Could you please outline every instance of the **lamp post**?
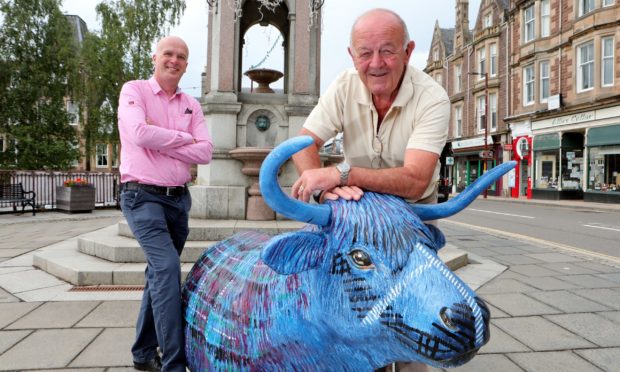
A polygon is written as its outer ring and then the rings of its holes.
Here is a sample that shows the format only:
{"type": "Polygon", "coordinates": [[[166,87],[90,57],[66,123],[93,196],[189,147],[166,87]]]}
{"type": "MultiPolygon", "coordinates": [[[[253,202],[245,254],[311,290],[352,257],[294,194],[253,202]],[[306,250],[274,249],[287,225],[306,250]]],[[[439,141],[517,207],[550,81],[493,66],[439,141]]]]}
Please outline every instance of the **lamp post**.
{"type": "MultiPolygon", "coordinates": [[[[468,75],[473,75],[484,76],[485,84],[484,82],[485,100],[485,109],[484,132],[484,156],[480,157],[483,159],[483,173],[486,173],[487,169],[488,153],[489,155],[487,139],[488,135],[488,106],[489,102],[488,87],[488,73],[484,72],[469,72],[468,75]]],[[[483,195],[484,198],[487,198],[487,188],[485,188],[483,195]]]]}

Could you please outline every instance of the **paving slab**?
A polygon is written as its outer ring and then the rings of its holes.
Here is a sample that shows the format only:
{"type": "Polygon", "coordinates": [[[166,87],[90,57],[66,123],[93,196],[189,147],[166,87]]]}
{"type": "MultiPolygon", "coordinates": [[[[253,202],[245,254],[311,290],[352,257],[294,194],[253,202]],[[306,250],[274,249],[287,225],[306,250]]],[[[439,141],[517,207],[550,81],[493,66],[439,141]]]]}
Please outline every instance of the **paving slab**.
{"type": "Polygon", "coordinates": [[[92,341],[85,350],[82,351],[69,365],[69,367],[125,367],[134,365],[131,353],[131,348],[135,334],[134,328],[107,328],[92,341]]]}
{"type": "Polygon", "coordinates": [[[519,279],[519,280],[533,287],[546,291],[573,289],[577,289],[579,288],[576,284],[565,281],[560,280],[554,277],[523,277],[519,279]]]}
{"type": "Polygon", "coordinates": [[[600,369],[577,355],[569,351],[563,351],[559,352],[549,352],[527,353],[510,354],[509,357],[511,359],[527,371],[554,372],[600,372],[600,369]]]}
{"type": "Polygon", "coordinates": [[[613,311],[609,312],[601,312],[597,313],[597,314],[606,318],[618,324],[620,324],[620,311],[613,311]]]}
{"type": "Polygon", "coordinates": [[[511,255],[498,255],[492,256],[493,260],[506,265],[512,265],[533,264],[540,264],[544,262],[528,256],[521,254],[511,255]]]}
{"type": "Polygon", "coordinates": [[[140,301],[108,301],[104,302],[101,302],[96,308],[74,326],[77,327],[131,327],[135,326],[140,305],[140,301]]]}
{"type": "Polygon", "coordinates": [[[8,349],[14,345],[34,331],[31,330],[18,330],[14,331],[0,331],[0,354],[4,353],[8,349]]]}
{"type": "Polygon", "coordinates": [[[576,348],[592,348],[596,345],[542,317],[537,316],[535,317],[525,317],[492,319],[491,322],[496,326],[534,351],[543,351],[564,350],[576,348]]]}
{"type": "Polygon", "coordinates": [[[595,275],[597,277],[606,280],[615,282],[620,284],[620,273],[607,273],[603,274],[599,274],[595,275]]]}
{"type": "Polygon", "coordinates": [[[537,291],[537,289],[521,282],[515,279],[507,278],[509,279],[496,279],[486,284],[477,291],[478,293],[483,294],[512,293],[519,293],[537,291]]]}
{"type": "Polygon", "coordinates": [[[600,288],[606,288],[617,287],[617,283],[597,277],[592,275],[568,275],[564,276],[559,276],[558,279],[567,281],[575,284],[583,288],[593,288],[591,289],[600,288]]]}
{"type": "Polygon", "coordinates": [[[566,254],[554,252],[549,252],[547,253],[531,253],[527,254],[527,256],[549,263],[572,262],[579,262],[584,259],[571,256],[566,254]]]}
{"type": "MultiPolygon", "coordinates": [[[[487,305],[491,314],[491,317],[494,318],[510,317],[510,315],[509,315],[497,308],[487,302],[487,305]]],[[[484,301],[484,296],[480,296],[484,301]]]]}
{"type": "Polygon", "coordinates": [[[620,325],[598,315],[589,313],[571,314],[553,315],[545,316],[545,318],[598,345],[604,347],[620,347],[620,325]]]}
{"type": "Polygon", "coordinates": [[[536,277],[557,276],[558,274],[556,271],[548,269],[540,265],[515,265],[510,268],[510,271],[518,273],[523,275],[527,277],[536,277]]]}
{"type": "Polygon", "coordinates": [[[1,329],[12,323],[41,305],[41,303],[34,302],[28,303],[18,302],[20,303],[0,303],[0,329],[1,329]]]}
{"type": "Polygon", "coordinates": [[[37,308],[5,328],[6,329],[34,329],[57,328],[69,328],[76,324],[97,306],[99,302],[79,302],[75,303],[67,302],[47,302],[37,308]]]}
{"type": "Polygon", "coordinates": [[[64,282],[53,276],[42,271],[32,268],[29,270],[21,271],[8,275],[4,275],[0,276],[0,287],[14,294],[16,293],[49,287],[64,284],[64,282]]]}
{"type": "Polygon", "coordinates": [[[495,372],[499,371],[504,372],[524,372],[521,368],[512,361],[503,355],[491,354],[479,354],[466,364],[462,366],[455,368],[446,369],[446,371],[453,372],[495,372]]]}
{"type": "Polygon", "coordinates": [[[31,334],[0,356],[0,371],[10,371],[27,369],[60,368],[66,367],[101,331],[101,329],[47,329],[45,330],[37,330],[31,334]]]}
{"type": "Polygon", "coordinates": [[[0,303],[11,302],[18,302],[19,300],[18,298],[12,295],[8,292],[0,288],[0,303]]]}
{"type": "Polygon", "coordinates": [[[610,308],[580,296],[568,291],[563,290],[561,291],[547,291],[531,292],[527,295],[561,310],[566,313],[574,313],[593,312],[610,310],[610,308]]]}
{"type": "Polygon", "coordinates": [[[582,290],[571,290],[571,292],[575,293],[583,297],[587,298],[611,308],[616,310],[620,310],[620,292],[609,289],[584,289],[582,290]]]}
{"type": "Polygon", "coordinates": [[[566,275],[593,274],[597,274],[597,271],[581,266],[576,265],[575,263],[565,262],[561,262],[557,263],[551,263],[540,265],[546,268],[556,271],[561,274],[566,275]]]}
{"type": "Polygon", "coordinates": [[[512,316],[527,316],[532,315],[555,314],[560,313],[559,310],[543,303],[525,295],[520,293],[506,293],[508,294],[499,293],[497,294],[485,294],[485,300],[501,310],[512,316]]]}
{"type": "Polygon", "coordinates": [[[612,265],[612,264],[607,262],[603,263],[594,261],[584,261],[580,262],[577,262],[574,264],[580,266],[594,270],[600,273],[620,273],[620,267],[612,265]]]}
{"type": "Polygon", "coordinates": [[[485,346],[480,349],[480,354],[494,354],[518,352],[526,352],[532,350],[520,342],[492,324],[490,326],[490,334],[491,336],[489,342],[485,346]]]}
{"type": "Polygon", "coordinates": [[[605,371],[618,371],[620,364],[620,348],[598,348],[600,349],[595,349],[577,350],[574,352],[580,355],[591,363],[594,364],[600,368],[605,371]]]}

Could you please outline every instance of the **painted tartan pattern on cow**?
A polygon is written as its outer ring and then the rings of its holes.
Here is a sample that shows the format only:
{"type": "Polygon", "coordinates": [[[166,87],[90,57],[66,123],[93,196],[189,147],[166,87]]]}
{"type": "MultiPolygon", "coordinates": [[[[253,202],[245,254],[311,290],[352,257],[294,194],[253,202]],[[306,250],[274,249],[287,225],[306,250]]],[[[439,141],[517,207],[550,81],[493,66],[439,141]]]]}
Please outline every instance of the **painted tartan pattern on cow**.
{"type": "Polygon", "coordinates": [[[188,275],[183,291],[186,325],[186,354],[191,371],[248,371],[331,370],[370,371],[394,361],[419,361],[438,367],[456,366],[467,362],[488,339],[488,310],[482,301],[437,258],[437,252],[445,243],[443,235],[436,227],[423,224],[402,198],[368,192],[359,202],[331,201],[332,216],[331,225],[272,237],[257,233],[238,234],[207,249],[188,275]]]}

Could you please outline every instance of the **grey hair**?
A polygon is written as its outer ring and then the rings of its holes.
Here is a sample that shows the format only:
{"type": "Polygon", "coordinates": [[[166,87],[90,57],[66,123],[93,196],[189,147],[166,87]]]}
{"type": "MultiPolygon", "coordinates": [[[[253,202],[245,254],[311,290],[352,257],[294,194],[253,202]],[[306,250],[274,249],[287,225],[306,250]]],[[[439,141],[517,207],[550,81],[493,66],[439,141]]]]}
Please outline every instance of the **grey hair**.
{"type": "Polygon", "coordinates": [[[356,19],[353,24],[351,30],[350,37],[350,41],[349,45],[351,50],[353,50],[353,34],[356,27],[360,20],[372,13],[378,12],[382,12],[390,14],[394,16],[397,20],[401,26],[403,30],[403,35],[404,37],[403,48],[405,51],[410,40],[410,37],[407,26],[403,19],[395,12],[391,10],[383,8],[375,8],[365,12],[356,19]]]}

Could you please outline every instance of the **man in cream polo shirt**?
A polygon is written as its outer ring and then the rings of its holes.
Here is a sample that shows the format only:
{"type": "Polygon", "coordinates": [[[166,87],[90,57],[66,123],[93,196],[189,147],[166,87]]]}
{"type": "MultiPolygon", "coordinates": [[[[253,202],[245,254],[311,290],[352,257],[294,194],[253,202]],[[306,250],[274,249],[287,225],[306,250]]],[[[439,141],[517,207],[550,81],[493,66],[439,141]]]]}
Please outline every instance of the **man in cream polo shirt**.
{"type": "Polygon", "coordinates": [[[307,119],[300,133],[314,137],[315,144],[293,156],[300,178],[293,184],[292,197],[307,201],[313,196],[318,200],[343,198],[348,200],[361,198],[364,190],[398,195],[412,202],[436,203],[436,188],[440,166],[438,159],[446,142],[450,115],[450,102],[444,89],[425,73],[408,65],[415,43],[410,40],[405,23],[396,13],[385,9],[375,9],[362,14],[352,26],[350,52],[355,68],[343,72],[329,87],[307,119]],[[345,162],[335,167],[322,168],[318,152],[326,140],[342,132],[345,162]]]}

